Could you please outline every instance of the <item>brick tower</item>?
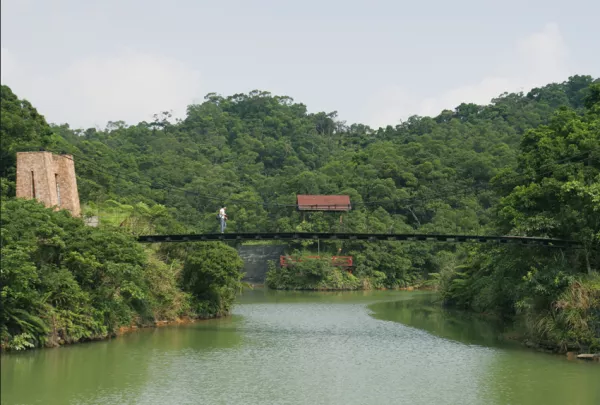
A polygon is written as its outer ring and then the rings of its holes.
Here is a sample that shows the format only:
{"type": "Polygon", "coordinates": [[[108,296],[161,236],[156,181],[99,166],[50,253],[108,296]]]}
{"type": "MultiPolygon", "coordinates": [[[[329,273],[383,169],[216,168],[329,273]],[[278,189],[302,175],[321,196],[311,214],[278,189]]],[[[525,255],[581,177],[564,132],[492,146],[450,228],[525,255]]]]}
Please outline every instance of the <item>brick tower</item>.
{"type": "Polygon", "coordinates": [[[54,207],[69,210],[74,217],[80,217],[81,212],[75,173],[74,161],[71,155],[56,155],[49,152],[17,152],[17,161],[16,197],[30,199],[34,198],[40,201],[47,207],[54,207]]]}

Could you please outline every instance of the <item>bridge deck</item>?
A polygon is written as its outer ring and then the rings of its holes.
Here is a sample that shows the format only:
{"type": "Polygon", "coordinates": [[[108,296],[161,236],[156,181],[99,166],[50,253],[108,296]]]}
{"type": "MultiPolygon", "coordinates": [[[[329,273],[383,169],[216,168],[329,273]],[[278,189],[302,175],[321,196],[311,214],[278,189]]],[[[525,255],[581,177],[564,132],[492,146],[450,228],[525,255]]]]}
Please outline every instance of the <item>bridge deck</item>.
{"type": "Polygon", "coordinates": [[[458,235],[418,234],[373,234],[351,233],[320,233],[285,232],[281,233],[226,233],[167,235],[146,235],[138,237],[138,241],[144,243],[178,242],[223,241],[266,240],[321,240],[325,241],[344,240],[371,241],[411,241],[434,242],[467,242],[486,243],[490,242],[503,243],[513,243],[529,245],[540,245],[556,247],[580,247],[578,242],[567,240],[532,237],[504,236],[458,235]]]}

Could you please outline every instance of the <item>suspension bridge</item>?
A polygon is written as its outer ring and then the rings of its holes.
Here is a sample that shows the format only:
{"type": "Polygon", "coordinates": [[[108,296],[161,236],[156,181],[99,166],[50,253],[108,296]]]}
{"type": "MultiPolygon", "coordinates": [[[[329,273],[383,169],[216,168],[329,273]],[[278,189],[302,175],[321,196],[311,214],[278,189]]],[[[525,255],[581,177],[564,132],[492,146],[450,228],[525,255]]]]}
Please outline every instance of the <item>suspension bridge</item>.
{"type": "Polygon", "coordinates": [[[375,242],[380,241],[421,242],[477,243],[487,243],[533,245],[563,248],[579,248],[581,243],[569,240],[535,237],[513,236],[494,236],[447,234],[408,234],[364,233],[322,233],[300,232],[267,232],[265,233],[215,233],[168,235],[144,235],[138,237],[138,241],[142,243],[189,242],[242,241],[255,240],[275,241],[280,240],[299,240],[332,241],[342,240],[375,242]]]}
{"type": "MultiPolygon", "coordinates": [[[[263,240],[267,241],[286,240],[303,240],[326,241],[347,240],[375,242],[380,241],[475,243],[488,243],[534,245],[565,248],[577,248],[582,246],[579,242],[568,240],[537,237],[513,236],[500,236],[449,234],[422,234],[374,233],[334,233],[288,232],[237,233],[174,234],[170,235],[143,235],[138,237],[138,241],[142,243],[189,242],[234,241],[263,240]]],[[[279,206],[292,207],[303,213],[317,211],[334,212],[341,214],[349,212],[352,208],[349,195],[306,195],[298,194],[296,204],[285,205],[275,204],[279,206]]],[[[35,191],[33,171],[29,170],[32,163],[25,158],[38,159],[41,152],[22,152],[17,154],[17,161],[18,170],[23,167],[28,170],[19,170],[25,173],[32,173],[32,177],[21,175],[17,177],[20,182],[24,184],[20,189],[28,191],[20,196],[18,192],[16,197],[31,198],[37,198],[35,191]],[[31,195],[27,193],[31,190],[31,195]]],[[[80,211],[78,198],[71,197],[68,204],[63,205],[77,217],[80,211]]],[[[75,175],[73,163],[73,158],[69,155],[59,156],[70,161],[70,170],[64,176],[74,179],[75,175]]],[[[51,199],[41,200],[48,206],[56,206],[57,202],[51,199]]],[[[60,205],[59,183],[55,183],[58,205],[60,205]]],[[[46,190],[41,196],[47,196],[53,194],[46,190]]],[[[341,224],[343,215],[339,217],[341,224]]],[[[251,204],[255,202],[241,202],[251,204]]],[[[261,204],[265,207],[270,204],[261,204]]]]}

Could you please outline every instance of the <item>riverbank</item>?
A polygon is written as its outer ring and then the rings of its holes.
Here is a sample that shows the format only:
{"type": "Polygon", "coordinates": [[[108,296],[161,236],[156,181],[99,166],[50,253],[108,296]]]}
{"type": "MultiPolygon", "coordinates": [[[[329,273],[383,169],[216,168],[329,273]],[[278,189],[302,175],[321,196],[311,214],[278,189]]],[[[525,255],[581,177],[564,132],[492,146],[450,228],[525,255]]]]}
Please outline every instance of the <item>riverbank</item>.
{"type": "MultiPolygon", "coordinates": [[[[55,334],[50,334],[47,339],[43,347],[37,347],[40,349],[48,349],[57,348],[63,346],[70,346],[79,344],[104,341],[120,337],[137,331],[148,330],[164,327],[173,326],[181,326],[194,324],[199,322],[222,318],[229,316],[230,314],[218,315],[199,317],[184,316],[180,318],[165,320],[155,320],[151,322],[125,325],[120,326],[111,332],[104,335],[100,335],[92,336],[77,340],[69,339],[65,339],[55,334]]],[[[0,352],[5,353],[11,352],[11,350],[2,349],[0,352]]]]}
{"type": "Polygon", "coordinates": [[[507,325],[508,331],[498,332],[498,339],[505,341],[511,341],[530,350],[547,354],[566,356],[570,359],[577,359],[577,355],[586,354],[585,360],[600,361],[600,352],[597,345],[591,344],[579,343],[575,341],[562,341],[560,342],[537,338],[533,335],[526,320],[519,316],[508,317],[503,317],[498,314],[488,313],[480,313],[470,309],[460,309],[450,306],[444,306],[445,310],[456,311],[462,311],[483,320],[485,322],[507,325]]]}
{"type": "Polygon", "coordinates": [[[559,345],[549,341],[536,341],[523,334],[510,333],[503,336],[508,340],[512,340],[527,348],[541,353],[565,356],[570,360],[588,360],[598,362],[600,362],[600,352],[596,353],[594,352],[590,353],[589,348],[583,348],[574,343],[568,343],[564,345],[559,345]]]}
{"type": "Polygon", "coordinates": [[[2,292],[2,304],[0,308],[0,351],[17,351],[106,339],[116,335],[121,328],[152,326],[156,322],[190,318],[206,319],[230,313],[231,306],[241,287],[242,268],[243,264],[235,249],[221,243],[204,246],[141,246],[131,233],[119,228],[86,226],[80,218],[74,218],[66,211],[55,211],[34,200],[4,199],[1,207],[2,247],[2,273],[0,277],[2,292]]]}
{"type": "Polygon", "coordinates": [[[193,324],[200,321],[219,318],[216,316],[206,318],[194,317],[187,317],[177,318],[173,320],[159,320],[155,321],[151,324],[136,325],[122,326],[118,328],[113,337],[121,336],[140,330],[150,329],[177,325],[177,326],[193,324]]]}
{"type": "MultiPolygon", "coordinates": [[[[511,350],[523,350],[527,352],[545,354],[580,361],[584,361],[576,357],[580,354],[595,354],[588,348],[570,345],[564,350],[550,342],[541,342],[537,343],[528,338],[522,326],[512,321],[490,313],[484,314],[468,310],[463,310],[441,305],[439,298],[435,292],[418,294],[416,290],[414,294],[405,299],[374,304],[369,307],[376,319],[392,321],[427,331],[443,338],[460,342],[469,345],[485,345],[491,347],[505,348],[511,350]]],[[[593,356],[591,361],[598,361],[593,356]]]]}
{"type": "MultiPolygon", "coordinates": [[[[441,300],[446,306],[476,313],[492,313],[515,324],[519,334],[514,338],[531,348],[542,351],[564,354],[568,352],[595,353],[600,351],[600,277],[597,272],[569,275],[552,267],[553,262],[549,258],[550,263],[546,263],[542,270],[528,273],[525,277],[513,275],[499,279],[493,279],[482,270],[474,266],[469,271],[441,273],[437,281],[441,300]],[[552,272],[557,272],[551,279],[552,272]]],[[[493,262],[498,268],[497,272],[506,272],[497,262],[493,262]]],[[[530,262],[523,262],[516,269],[524,268],[530,262]]]]}
{"type": "Polygon", "coordinates": [[[565,355],[570,359],[577,359],[577,356],[582,355],[588,355],[581,359],[596,361],[600,362],[600,352],[598,352],[594,349],[590,351],[590,346],[583,346],[583,347],[575,342],[570,342],[558,343],[546,340],[536,340],[524,334],[517,334],[515,335],[507,335],[506,338],[514,340],[518,342],[522,345],[528,348],[539,352],[548,354],[565,355]]]}

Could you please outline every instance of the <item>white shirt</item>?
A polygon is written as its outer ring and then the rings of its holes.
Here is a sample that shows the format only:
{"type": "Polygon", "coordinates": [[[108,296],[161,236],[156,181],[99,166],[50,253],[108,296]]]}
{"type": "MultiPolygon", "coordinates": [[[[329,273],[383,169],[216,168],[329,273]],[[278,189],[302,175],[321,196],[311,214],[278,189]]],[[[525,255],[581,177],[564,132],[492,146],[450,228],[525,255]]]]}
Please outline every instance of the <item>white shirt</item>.
{"type": "Polygon", "coordinates": [[[225,215],[225,211],[222,207],[219,212],[219,214],[221,217],[225,217],[226,213],[225,215]]]}

